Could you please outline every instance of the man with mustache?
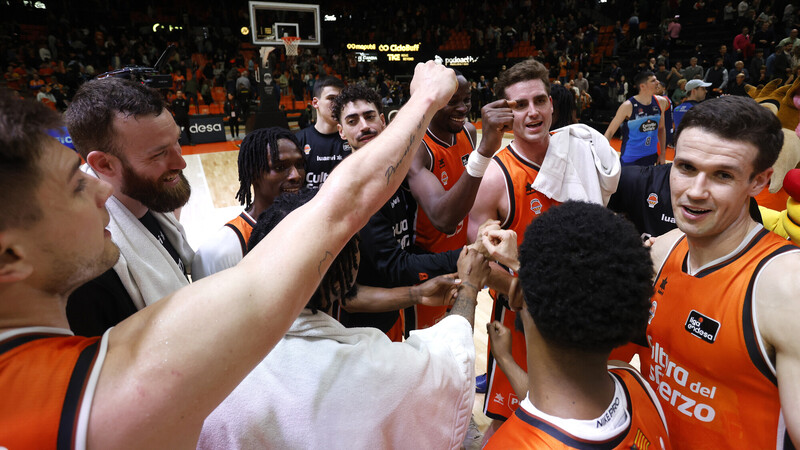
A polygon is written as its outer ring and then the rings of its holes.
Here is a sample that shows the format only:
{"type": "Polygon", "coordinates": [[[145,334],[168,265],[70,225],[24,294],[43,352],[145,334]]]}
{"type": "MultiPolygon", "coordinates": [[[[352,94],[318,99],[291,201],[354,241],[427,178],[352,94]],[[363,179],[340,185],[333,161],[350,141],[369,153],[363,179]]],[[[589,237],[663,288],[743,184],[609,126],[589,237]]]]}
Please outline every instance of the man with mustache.
{"type": "Polygon", "coordinates": [[[113,194],[105,204],[111,216],[110,226],[114,242],[122,252],[114,267],[75,290],[69,298],[67,312],[71,327],[77,335],[97,336],[144,307],[189,284],[187,273],[195,254],[186,240],[185,231],[172,212],[187,203],[192,191],[182,171],[186,166],[179,143],[180,129],[169,112],[160,93],[139,83],[116,78],[106,78],[87,82],[78,90],[64,117],[76,149],[89,166],[84,169],[113,186],[113,194]]]}
{"type": "Polygon", "coordinates": [[[302,187],[305,174],[305,159],[300,149],[296,136],[287,129],[274,127],[255,130],[247,135],[241,143],[238,158],[238,169],[240,184],[236,197],[245,208],[238,216],[230,221],[197,249],[192,265],[192,279],[196,280],[236,265],[243,257],[247,250],[247,243],[258,216],[268,208],[281,193],[296,192],[302,187]]]}
{"type": "MultiPolygon", "coordinates": [[[[414,213],[416,206],[407,188],[401,186],[360,232],[361,263],[357,279],[359,285],[383,288],[391,288],[414,285],[436,276],[455,272],[460,249],[438,254],[413,251],[411,247],[414,230],[414,213]]],[[[374,89],[355,84],[347,86],[333,101],[331,108],[333,116],[338,122],[339,134],[355,152],[379,135],[386,127],[380,96],[374,89]]],[[[422,299],[398,298],[390,305],[385,305],[378,309],[375,304],[365,304],[356,294],[344,302],[344,311],[334,310],[331,314],[347,327],[375,327],[386,333],[392,340],[402,341],[404,330],[398,312],[417,305],[422,299]]]]}

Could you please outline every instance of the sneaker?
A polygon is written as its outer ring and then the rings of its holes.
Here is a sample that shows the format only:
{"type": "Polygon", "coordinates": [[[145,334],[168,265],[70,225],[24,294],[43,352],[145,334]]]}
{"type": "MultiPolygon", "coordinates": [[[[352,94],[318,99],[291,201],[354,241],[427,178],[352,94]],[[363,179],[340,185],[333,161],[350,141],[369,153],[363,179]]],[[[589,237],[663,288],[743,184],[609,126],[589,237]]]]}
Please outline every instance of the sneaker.
{"type": "Polygon", "coordinates": [[[488,389],[487,376],[488,375],[485,373],[476,377],[476,393],[486,393],[488,389]]]}
{"type": "Polygon", "coordinates": [[[469,425],[468,430],[464,439],[462,448],[465,450],[480,450],[482,446],[483,436],[484,436],[475,422],[473,417],[471,417],[469,425]]]}

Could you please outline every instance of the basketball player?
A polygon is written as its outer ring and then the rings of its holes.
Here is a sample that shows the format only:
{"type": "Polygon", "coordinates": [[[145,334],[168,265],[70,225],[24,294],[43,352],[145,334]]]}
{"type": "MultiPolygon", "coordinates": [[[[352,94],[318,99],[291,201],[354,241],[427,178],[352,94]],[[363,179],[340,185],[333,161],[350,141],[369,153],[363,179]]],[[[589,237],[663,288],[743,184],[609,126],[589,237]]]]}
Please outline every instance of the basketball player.
{"type": "MultiPolygon", "coordinates": [[[[520,406],[492,437],[486,448],[504,449],[545,448],[585,448],[601,444],[607,448],[647,448],[647,442],[655,448],[670,448],[659,400],[638,371],[626,364],[607,364],[612,349],[627,342],[646,325],[652,288],[652,270],[648,264],[649,256],[636,231],[629,222],[600,205],[578,202],[567,202],[551,209],[528,227],[519,252],[521,295],[512,296],[511,307],[518,311],[527,346],[528,373],[523,372],[511,356],[511,331],[496,320],[487,325],[494,355],[506,373],[522,375],[516,394],[523,399],[520,406]]],[[[511,245],[516,246],[516,237],[510,229],[493,232],[506,234],[511,245]]]]}
{"type": "Polygon", "coordinates": [[[800,309],[800,251],[780,237],[766,231],[748,215],[749,200],[768,184],[783,138],[779,120],[748,97],[728,96],[698,103],[684,115],[677,136],[676,154],[670,177],[671,198],[678,228],[657,239],[653,247],[653,260],[657,273],[646,339],[649,347],[640,353],[642,372],[662,399],[673,445],[683,448],[791,448],[800,442],[800,345],[797,314],[800,309]]]}
{"type": "MultiPolygon", "coordinates": [[[[437,276],[455,272],[460,249],[437,254],[426,252],[412,251],[412,245],[415,204],[407,189],[401,186],[381,209],[371,217],[367,225],[359,231],[362,263],[358,274],[359,292],[362,285],[383,288],[393,288],[417,284],[437,276]]],[[[348,142],[353,151],[357,151],[383,132],[386,126],[379,94],[373,89],[357,84],[346,86],[334,100],[332,106],[333,117],[337,119],[340,136],[348,142]]],[[[374,327],[386,332],[392,340],[402,341],[404,330],[401,314],[404,308],[417,306],[417,302],[411,303],[401,298],[392,308],[376,311],[373,305],[364,304],[362,297],[347,300],[343,311],[334,311],[333,316],[349,327],[374,327]]]]}
{"type": "Polygon", "coordinates": [[[609,125],[605,133],[606,139],[611,140],[618,129],[622,126],[621,165],[643,165],[664,164],[666,156],[666,132],[664,112],[668,106],[668,101],[664,98],[655,95],[660,82],[651,71],[642,71],[633,80],[639,91],[620,105],[614,118],[609,125]],[[658,139],[658,147],[654,140],[658,139]]]}
{"type": "Polygon", "coordinates": [[[312,188],[319,188],[333,170],[351,151],[350,145],[338,135],[337,124],[331,112],[332,100],[340,93],[345,84],[337,77],[327,76],[319,78],[314,85],[312,105],[317,111],[317,120],[313,127],[307,127],[297,132],[296,136],[302,150],[306,156],[306,173],[305,186],[312,188]]]}
{"type": "MultiPolygon", "coordinates": [[[[47,135],[47,131],[60,125],[58,116],[43,105],[0,94],[0,320],[0,391],[0,442],[9,448],[52,448],[58,446],[102,448],[183,448],[196,445],[203,420],[274,346],[302,310],[336,255],[401,183],[430,118],[449,99],[457,85],[453,72],[432,62],[417,65],[410,100],[371,148],[346,160],[314,199],[287,217],[235,267],[194,283],[139,311],[98,338],[70,337],[64,306],[69,292],[110,267],[119,255],[105,228],[109,219],[104,206],[114,187],[79,170],[80,157],[47,135]]],[[[472,344],[469,320],[460,321],[472,344]]]]}
{"type": "MultiPolygon", "coordinates": [[[[503,135],[512,119],[512,111],[504,101],[496,101],[485,106],[482,111],[483,135],[480,145],[475,152],[476,128],[466,120],[471,107],[470,83],[458,72],[459,88],[446,106],[437,112],[428,128],[409,172],[408,181],[411,192],[418,205],[414,226],[414,243],[422,249],[436,253],[461,249],[467,243],[468,213],[473,204],[484,172],[492,156],[500,147],[503,135]]],[[[414,317],[408,320],[407,329],[421,329],[432,325],[446,315],[446,307],[416,306],[414,317]]]]}
{"type": "Polygon", "coordinates": [[[114,266],[79,288],[69,298],[67,312],[72,330],[79,335],[98,336],[135,312],[188,284],[188,274],[194,254],[186,239],[185,231],[173,212],[187,203],[191,192],[190,186],[182,171],[186,166],[179,143],[180,129],[167,109],[161,93],[140,83],[118,78],[105,78],[83,83],[64,115],[76,149],[88,164],[87,170],[115,187],[107,205],[111,220],[109,227],[114,243],[120,248],[121,256],[114,266]]]}
{"type": "Polygon", "coordinates": [[[247,243],[258,216],[269,207],[277,196],[285,192],[296,192],[304,185],[305,161],[296,137],[288,130],[277,127],[257,129],[246,135],[241,144],[238,157],[239,188],[236,197],[245,208],[238,216],[230,221],[198,248],[192,263],[192,279],[196,281],[206,276],[234,266],[241,260],[247,249],[247,243]]]}

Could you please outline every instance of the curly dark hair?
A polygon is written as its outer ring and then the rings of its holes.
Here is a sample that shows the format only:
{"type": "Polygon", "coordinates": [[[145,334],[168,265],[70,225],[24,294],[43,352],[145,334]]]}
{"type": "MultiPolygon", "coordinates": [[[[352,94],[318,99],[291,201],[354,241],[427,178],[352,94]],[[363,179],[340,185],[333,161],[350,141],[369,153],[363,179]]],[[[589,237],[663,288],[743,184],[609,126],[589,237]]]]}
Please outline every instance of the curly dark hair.
{"type": "Polygon", "coordinates": [[[91,80],[83,84],[77,91],[64,116],[70,134],[76,149],[85,160],[90,151],[104,151],[120,157],[120,145],[115,140],[113,122],[117,113],[135,117],[149,115],[157,117],[166,111],[166,104],[161,93],[140,83],[125,79],[109,77],[109,78],[91,80]]]}
{"type": "Polygon", "coordinates": [[[754,146],[758,152],[753,162],[754,168],[751,178],[772,166],[776,161],[783,145],[784,137],[781,124],[776,115],[760,105],[750,97],[732,96],[725,96],[704,101],[691,108],[682,119],[675,134],[674,141],[678,144],[681,133],[687,128],[696,127],[724,139],[748,143],[754,146]]]}
{"type": "MultiPolygon", "coordinates": [[[[334,300],[338,299],[343,305],[347,293],[355,285],[355,277],[359,264],[359,238],[357,233],[348,242],[337,256],[324,276],[315,292],[310,299],[306,306],[314,313],[318,310],[326,311],[330,309],[334,300]]],[[[316,193],[316,189],[303,188],[297,193],[285,193],[276,198],[273,204],[260,215],[248,241],[248,249],[252,249],[287,216],[293,211],[310,201],[316,193]]]]}
{"type": "Polygon", "coordinates": [[[42,211],[35,194],[41,181],[42,175],[39,164],[43,148],[48,140],[54,139],[49,136],[48,131],[62,126],[61,116],[40,103],[30,100],[22,100],[7,90],[0,88],[0,231],[18,227],[29,226],[42,218],[42,211]]]}
{"type": "Polygon", "coordinates": [[[528,226],[520,250],[521,269],[519,274],[527,309],[541,334],[548,342],[567,349],[595,352],[604,352],[627,343],[646,326],[649,313],[653,271],[648,249],[644,247],[638,233],[629,221],[600,205],[571,201],[550,209],[528,226]]]}
{"type": "Polygon", "coordinates": [[[359,100],[374,104],[379,114],[383,113],[383,105],[379,94],[372,88],[357,84],[351,84],[344,88],[334,100],[331,108],[333,120],[340,124],[340,116],[345,106],[349,103],[359,100]]]}
{"type": "Polygon", "coordinates": [[[240,146],[238,158],[239,189],[236,194],[236,199],[248,210],[253,202],[251,187],[254,181],[265,172],[269,171],[278,161],[279,156],[278,145],[278,139],[286,139],[292,142],[298,149],[305,163],[305,154],[301,151],[299,142],[295,135],[288,129],[277,127],[271,127],[254,130],[246,135],[240,146]]]}

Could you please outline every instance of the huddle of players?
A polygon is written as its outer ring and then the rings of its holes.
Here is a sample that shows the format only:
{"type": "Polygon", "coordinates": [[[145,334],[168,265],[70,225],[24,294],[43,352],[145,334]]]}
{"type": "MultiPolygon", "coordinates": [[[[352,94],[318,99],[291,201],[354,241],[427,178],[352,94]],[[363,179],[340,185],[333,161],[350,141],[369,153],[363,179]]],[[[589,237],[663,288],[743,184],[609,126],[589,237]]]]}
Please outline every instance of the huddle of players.
{"type": "MultiPolygon", "coordinates": [[[[530,189],[547,152],[552,111],[547,78],[532,60],[507,70],[497,87],[500,100],[483,108],[483,149],[494,148],[494,132],[513,129],[514,141],[495,155],[480,177],[458,174],[475,142],[473,127],[464,123],[470,95],[464,77],[449,104],[434,116],[401,193],[408,199],[406,210],[413,216],[417,200],[416,244],[433,253],[451,250],[470,242],[486,240],[485,248],[492,247],[493,227],[516,231],[501,238],[520,246],[521,259],[515,263],[521,281],[513,281],[495,271],[488,283],[499,291],[490,326],[490,390],[486,397],[485,413],[498,421],[486,435],[493,449],[601,442],[618,445],[719,448],[734,446],[791,446],[790,434],[800,432],[800,389],[794,381],[800,373],[800,346],[789,338],[799,327],[773,310],[798,311],[798,282],[788,280],[782,267],[796,267],[800,258],[797,248],[763,229],[748,214],[749,199],[769,182],[771,167],[781,146],[780,125],[773,116],[748,99],[726,98],[710,102],[685,117],[670,181],[678,229],[657,240],[652,251],[653,276],[648,255],[637,243],[634,230],[603,209],[571,202],[543,215],[558,203],[530,189]],[[429,183],[456,190],[464,178],[481,184],[457,203],[438,202],[434,208],[418,190],[429,183]],[[650,348],[639,349],[644,377],[625,364],[606,365],[611,350],[632,339],[650,348]],[[465,222],[452,229],[453,219],[440,226],[437,208],[452,209],[466,205],[472,209],[453,214],[465,222]],[[740,376],[728,377],[730,367],[735,367],[740,376]],[[491,438],[500,420],[506,423],[491,438]],[[486,220],[498,221],[479,230],[486,220]]],[[[380,103],[360,87],[347,87],[332,103],[338,133],[329,133],[332,143],[357,149],[384,127],[380,103]]],[[[664,141],[661,120],[656,119],[648,145],[664,141]]],[[[317,156],[314,140],[300,137],[309,158],[317,156]]],[[[640,84],[648,97],[653,76],[642,76],[640,84]]],[[[423,328],[432,322],[419,321],[419,306],[413,328],[423,328]]],[[[630,151],[629,163],[642,156],[630,151]]],[[[325,178],[324,172],[308,181],[325,178]]]]}
{"type": "MultiPolygon", "coordinates": [[[[440,100],[437,114],[451,110],[432,123],[415,157],[407,180],[413,198],[432,223],[456,236],[466,228],[469,241],[483,242],[483,251],[521,273],[518,281],[497,270],[490,283],[509,296],[506,305],[500,296],[490,332],[493,341],[510,337],[500,323],[513,324],[516,309],[526,334],[517,334],[510,349],[496,360],[509,375],[492,371],[486,413],[496,418],[511,417],[490,442],[501,447],[519,446],[515,438],[537,447],[534,437],[554,445],[598,442],[641,447],[659,442],[663,446],[729,446],[744,442],[782,446],[798,430],[797,351],[789,312],[797,310],[797,281],[780,275],[798,270],[797,250],[763,231],[746,216],[746,199],[767,183],[782,136],[776,119],[744,99],[722,99],[695,107],[683,120],[671,182],[677,222],[686,238],[676,232],[656,242],[652,255],[658,269],[656,302],[647,302],[651,292],[646,254],[631,227],[602,208],[568,202],[543,215],[555,203],[530,188],[548,150],[552,113],[546,69],[534,61],[526,61],[503,73],[498,90],[501,99],[485,108],[481,151],[458,156],[461,166],[452,168],[436,150],[475,140],[465,121],[469,94],[457,101],[463,81],[447,106],[440,100]],[[606,368],[609,351],[640,333],[650,321],[646,336],[651,349],[642,353],[644,372],[653,389],[625,367],[606,368]],[[710,308],[722,298],[741,298],[723,318],[710,308]],[[473,207],[468,220],[464,214],[447,215],[455,197],[473,207]],[[528,371],[527,398],[511,397],[526,367],[528,371]],[[725,369],[734,359],[746,374],[731,383],[725,369]],[[492,158],[506,129],[514,130],[515,141],[492,158]],[[671,431],[669,440],[659,412],[659,396],[671,431]],[[710,369],[691,367],[698,360],[723,364],[710,369]],[[515,251],[527,224],[531,223],[517,260],[515,251]],[[742,122],[755,125],[752,132],[741,138],[742,122]],[[709,293],[730,285],[742,292],[709,293]],[[500,222],[478,229],[485,218],[500,222]],[[583,424],[559,420],[566,417],[589,421],[583,424]],[[499,227],[517,232],[498,235],[499,227]],[[741,323],[751,325],[737,336],[741,323]],[[750,407],[738,408],[743,398],[750,407]]],[[[355,150],[376,137],[385,124],[378,103],[355,98],[341,108],[337,129],[355,150]]],[[[346,197],[368,195],[333,184],[315,206],[331,200],[340,210],[351,210],[346,197]]],[[[339,171],[367,184],[370,174],[354,175],[360,170],[380,168],[375,165],[355,167],[371,159],[360,155],[339,171]]],[[[272,284],[269,289],[320,278],[307,270],[310,260],[295,265],[300,276],[272,284]]],[[[383,180],[404,172],[405,155],[414,150],[407,146],[398,161],[377,173],[383,180]]],[[[303,209],[333,228],[333,240],[357,230],[326,221],[324,214],[310,207],[303,209]]],[[[308,243],[272,237],[270,245],[294,255],[308,243]]],[[[371,211],[392,206],[398,191],[371,199],[371,211]]],[[[401,251],[409,249],[401,227],[391,233],[401,251]]],[[[155,318],[177,300],[142,310],[155,318]]],[[[246,258],[241,270],[253,270],[260,260],[258,255],[246,258]]],[[[257,318],[238,315],[225,322],[258,323],[257,318]]],[[[131,326],[120,326],[111,336],[131,336],[131,326]]],[[[268,349],[280,330],[256,344],[268,349]]],[[[296,219],[278,230],[284,233],[299,225],[296,219]]],[[[406,214],[414,208],[405,190],[406,214]]],[[[295,166],[287,170],[296,178],[302,170],[295,166]]],[[[281,157],[271,156],[270,170],[281,157]]],[[[198,287],[191,294],[203,297],[198,287]]],[[[392,224],[389,213],[382,222],[392,224]]],[[[395,176],[391,188],[400,184],[395,176]]]]}

